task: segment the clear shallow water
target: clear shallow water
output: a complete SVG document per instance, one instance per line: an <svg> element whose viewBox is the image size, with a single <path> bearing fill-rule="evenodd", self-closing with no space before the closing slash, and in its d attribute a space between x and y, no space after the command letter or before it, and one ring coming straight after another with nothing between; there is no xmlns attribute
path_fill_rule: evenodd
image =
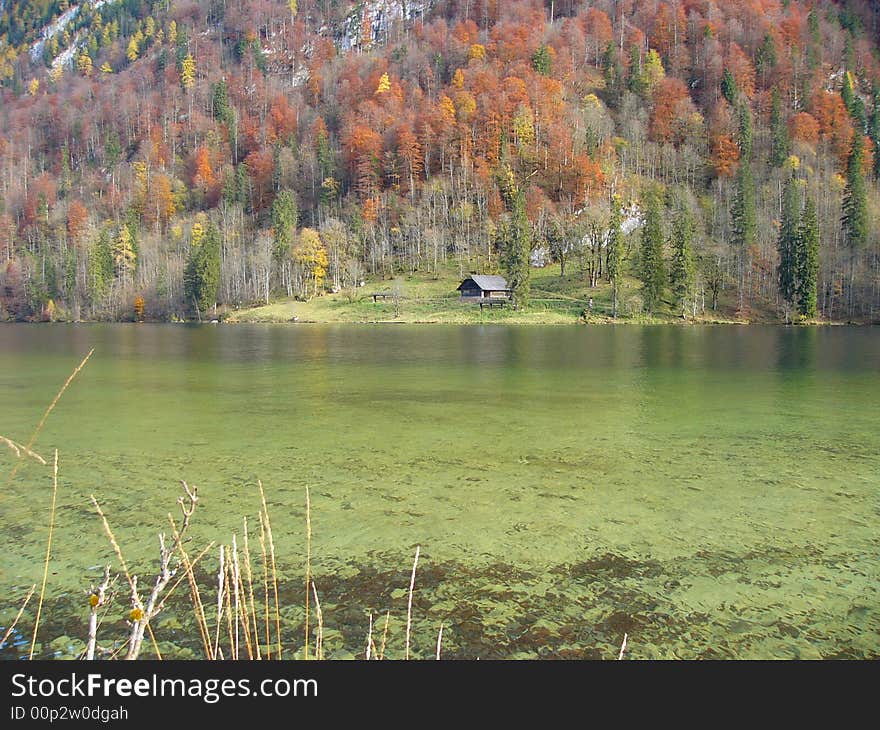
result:
<svg viewBox="0 0 880 730"><path fill-rule="evenodd" d="M285 634L299 646L305 542L304 488L312 491L313 559L327 627L327 654L343 657L363 647L368 613L393 612L391 654L402 641L408 580L415 545L422 547L415 606L415 653L430 656L442 620L447 657L611 657L627 631L630 657L876 657L880 652L880 335L877 328L313 326L10 325L0 327L0 434L25 442L46 406L76 363L93 346L96 353L50 417L36 447L45 456L59 448L61 478L43 656L65 651L65 641L48 644L54 635L85 636L85 591L112 555L87 497L94 493L105 508L134 571L154 571L157 530L164 529L182 478L199 486L202 498L193 529L194 545L228 541L246 514L256 525L258 477L266 488L283 582ZM15 599L41 578L51 486L50 470L30 464L4 489L0 591ZM167 655L197 644L197 633L181 607L157 624L157 637ZM0 454L0 474L13 464L10 454Z"/></svg>

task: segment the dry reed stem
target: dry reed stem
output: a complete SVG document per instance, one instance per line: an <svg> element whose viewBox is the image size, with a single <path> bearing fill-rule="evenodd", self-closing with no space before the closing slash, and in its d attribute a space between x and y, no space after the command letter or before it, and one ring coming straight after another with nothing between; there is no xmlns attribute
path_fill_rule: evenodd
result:
<svg viewBox="0 0 880 730"><path fill-rule="evenodd" d="M56 448L54 452L53 471L53 489L50 512L50 519L46 553L40 594L38 600L37 609L28 660L32 660L35 648L37 634L40 621L48 574L48 569L50 558L52 541L54 529L57 495L58 479L58 451Z"/></svg>
<svg viewBox="0 0 880 730"><path fill-rule="evenodd" d="M78 373L80 372L94 352L94 347L75 369L67 379L46 410L24 449L30 451L37 439L48 417L62 396ZM9 486L17 473L21 462L15 465L7 480L6 486Z"/></svg>
<svg viewBox="0 0 880 730"><path fill-rule="evenodd" d="M390 609L386 613L381 649L381 650L378 656L379 660L384 660L385 652L386 647L387 643L388 632L390 620Z"/></svg>
<svg viewBox="0 0 880 730"><path fill-rule="evenodd" d="M443 623L441 623L438 635L436 651L436 660L440 661L441 655L441 647L443 631Z"/></svg>
<svg viewBox="0 0 880 730"><path fill-rule="evenodd" d="M46 461L38 454L32 451L23 445L15 443L15 442L5 437L0 436L0 442L8 446L15 453L17 458L22 458L22 451L27 456L29 456L43 465L46 465Z"/></svg>
<svg viewBox="0 0 880 730"><path fill-rule="evenodd" d="M310 570L311 548L311 530L310 507L310 492L307 484L305 489L306 503L306 554L305 577L306 584L305 617L305 630L304 659L308 659L309 640L310 636L309 631L309 607L310 599L308 587L311 579Z"/></svg>
<svg viewBox="0 0 880 730"><path fill-rule="evenodd" d="M235 634L236 654L235 658L238 659L238 649L240 642L240 594L239 590L240 584L240 577L238 557L238 550L236 537L233 533L231 554L232 562L232 571L234 594L234 616ZM250 656L250 648L249 641L245 642Z"/></svg>
<svg viewBox="0 0 880 730"><path fill-rule="evenodd" d="M624 658L624 654L627 646L627 640L628 636L625 632L622 644L619 651L618 660L622 660Z"/></svg>
<svg viewBox="0 0 880 730"><path fill-rule="evenodd" d="M107 536L123 569L125 576L131 588L133 581L120 547L113 533L105 514L102 510L94 495L90 495L90 499L92 503L102 520L105 533Z"/></svg>
<svg viewBox="0 0 880 730"><path fill-rule="evenodd" d="M197 487L190 489L186 482L181 481L186 497L179 497L177 501L181 508L183 516L181 528L171 548L166 548L164 532L158 535L160 561L160 569L145 605L137 591L135 577L132 587L132 600L133 612L138 611L139 615L132 614L132 631L126 660L134 660L138 658L141 648L145 631L149 631L156 652L160 655L150 623L159 611L160 597L176 572L177 568L172 569L171 562L175 552L181 546L182 538L189 526L190 520L198 502Z"/></svg>
<svg viewBox="0 0 880 730"><path fill-rule="evenodd" d="M268 559L266 550L265 529L265 524L262 509L259 514L260 528L260 544L262 556L263 574L264 602L264 623L266 639L266 659L270 660L272 657L270 631L269 608L269 589L268 566Z"/></svg>
<svg viewBox="0 0 880 730"><path fill-rule="evenodd" d="M93 586L89 602L90 607L88 639L85 657L86 660L94 660L94 656L97 644L98 614L98 609L103 606L106 600L106 593L110 584L110 565L106 565L103 579L97 587Z"/></svg>
<svg viewBox="0 0 880 730"><path fill-rule="evenodd" d="M413 593L417 566L420 552L420 546L417 546L415 556L412 572L408 598L407 619L405 646L405 659L408 660L410 656L411 622Z"/></svg>
<svg viewBox="0 0 880 730"><path fill-rule="evenodd" d="M0 640L0 649L4 646L9 637L12 633L24 610L36 589L36 584L33 584L26 596L15 618Z"/></svg>
<svg viewBox="0 0 880 730"><path fill-rule="evenodd" d="M234 633L233 626L237 627L237 623L233 622L231 591L230 585L232 577L232 571L230 551L228 545L226 548L226 615L227 633L230 646L230 658L234 660L238 658L238 646Z"/></svg>
<svg viewBox="0 0 880 730"><path fill-rule="evenodd" d="M265 516L266 531L268 539L270 553L272 573L272 580L275 608L276 637L277 645L277 659L282 659L282 646L280 616L280 607L278 591L277 574L274 543L269 515L262 483L258 480L263 512ZM308 583L306 587L308 593Z"/></svg>
<svg viewBox="0 0 880 730"><path fill-rule="evenodd" d="M315 654L315 658L319 660L323 660L323 617L318 596L314 582L311 585L315 601L315 606L318 623L318 630L316 639Z"/></svg>
<svg viewBox="0 0 880 730"><path fill-rule="evenodd" d="M115 659L119 654L129 646L129 639L127 639L114 651L113 651L109 658L111 660Z"/></svg>
<svg viewBox="0 0 880 730"><path fill-rule="evenodd" d="M169 519L177 542L184 567L185 576L189 582L191 596L196 613L197 620L207 659L211 660L214 658L211 651L206 615L197 582L194 573L194 568L198 561L214 546L214 542L210 543L195 560L191 562L180 538L180 534L173 518L169 514ZM173 588L166 594L165 599L169 597L174 588L182 581L181 577Z"/></svg>
<svg viewBox="0 0 880 730"><path fill-rule="evenodd" d="M365 654L365 658L368 662L371 658L371 650L373 641L372 640L373 621L372 612L369 615L369 622L368 631Z"/></svg>
<svg viewBox="0 0 880 730"><path fill-rule="evenodd" d="M213 649L213 653L215 657L219 656L219 649L220 629L222 621L223 611L224 578L225 574L224 548L221 544L219 547L219 566L217 576L218 585L217 598L217 604L216 627Z"/></svg>
<svg viewBox="0 0 880 730"><path fill-rule="evenodd" d="M156 656L158 660L162 660L162 656L160 651L154 634L150 623L146 623L146 629L150 637Z"/></svg>
<svg viewBox="0 0 880 730"><path fill-rule="evenodd" d="M170 598L174 591L187 576L185 574L178 577L174 584L166 591L159 605L159 610L164 609L166 600ZM192 568L205 556L210 549L214 547L215 543L213 541L201 551L202 552L191 562Z"/></svg>
<svg viewBox="0 0 880 730"><path fill-rule="evenodd" d="M245 515L243 522L244 554L247 580L248 582L248 596L250 604L250 612L253 622L253 638L257 660L261 660L259 641L258 627L254 596L248 533L247 518Z"/></svg>

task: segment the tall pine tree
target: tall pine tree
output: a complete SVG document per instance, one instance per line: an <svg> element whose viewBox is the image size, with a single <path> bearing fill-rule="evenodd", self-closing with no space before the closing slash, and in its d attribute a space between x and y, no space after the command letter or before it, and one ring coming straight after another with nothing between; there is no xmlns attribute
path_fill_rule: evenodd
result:
<svg viewBox="0 0 880 730"><path fill-rule="evenodd" d="M524 194L516 189L511 196L512 211L509 218L499 228L499 243L502 250L502 264L507 276L508 283L517 306L528 306L530 294L530 281L531 227L526 212Z"/></svg>
<svg viewBox="0 0 880 730"><path fill-rule="evenodd" d="M874 146L873 171L875 178L880 179L880 85L875 83L873 87L872 96L872 112L869 124L869 134Z"/></svg>
<svg viewBox="0 0 880 730"><path fill-rule="evenodd" d="M777 275L780 294L788 305L794 305L796 300L798 267L798 240L800 209L800 205L796 180L792 177L786 183L783 194L782 209L782 219L778 235L777 246L779 257Z"/></svg>
<svg viewBox="0 0 880 730"><path fill-rule="evenodd" d="M272 204L271 215L274 237L274 254L277 260L281 261L290 255L291 248L298 217L298 209L296 196L293 191L285 189L279 192Z"/></svg>
<svg viewBox="0 0 880 730"><path fill-rule="evenodd" d="M192 245L184 272L184 291L188 302L192 303L198 312L205 311L216 303L220 279L220 237L218 229L213 222L209 222L200 239Z"/></svg>
<svg viewBox="0 0 880 730"><path fill-rule="evenodd" d="M612 317L616 319L618 314L624 250L623 249L622 218L621 203L619 195L615 195L611 202L611 212L607 242L606 257L606 264L608 277L612 287Z"/></svg>
<svg viewBox="0 0 880 730"><path fill-rule="evenodd" d="M808 194L805 204L798 233L798 266L797 285L798 307L800 314L806 318L811 319L817 317L817 286L819 266L819 228L816 207L812 199Z"/></svg>
<svg viewBox="0 0 880 730"><path fill-rule="evenodd" d="M771 114L771 145L770 164L775 167L781 167L789 157L791 146L786 122L782 113L780 95L775 86L772 93Z"/></svg>
<svg viewBox="0 0 880 730"><path fill-rule="evenodd" d="M843 216L842 221L848 245L853 250L861 248L867 240L868 228L867 196L866 183L862 170L864 153L863 144L863 136L857 131L853 138L852 146L847 165L846 183L843 202Z"/></svg>
<svg viewBox="0 0 880 730"><path fill-rule="evenodd" d="M739 107L739 146L741 153L741 159L736 178L736 191L731 213L732 219L733 239L739 279L740 310L744 309L745 283L745 274L750 249L755 245L757 230L756 195L754 178L751 167L752 133L752 125L751 116L747 105L743 103Z"/></svg>
<svg viewBox="0 0 880 730"><path fill-rule="evenodd" d="M647 195L645 218L641 239L639 276L643 284L643 300L645 308L648 312L654 312L660 307L666 283L666 275L663 254L663 246L664 240L661 217L660 198L658 191L652 191Z"/></svg>
<svg viewBox="0 0 880 730"><path fill-rule="evenodd" d="M680 201L670 240L670 246L672 250L672 259L670 269L670 281L675 309L681 311L683 317L687 316L688 309L692 307L693 301L695 273L692 245L694 233L694 222L689 208L686 201Z"/></svg>

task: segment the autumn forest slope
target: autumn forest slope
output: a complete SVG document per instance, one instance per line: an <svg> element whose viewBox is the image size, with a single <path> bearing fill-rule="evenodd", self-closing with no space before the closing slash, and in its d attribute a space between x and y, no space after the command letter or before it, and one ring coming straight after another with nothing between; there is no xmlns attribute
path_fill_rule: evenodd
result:
<svg viewBox="0 0 880 730"><path fill-rule="evenodd" d="M3 0L0 17L0 319L171 319L219 307L244 307L282 297L310 299L352 287L364 279L438 275L451 269L505 273L528 308L532 263L564 263L567 281L620 294L620 313L692 314L705 307L726 308L729 317L871 321L880 318L880 154L880 4L856 0L769 0L427 1L130 0L72 3L67 0Z"/></svg>

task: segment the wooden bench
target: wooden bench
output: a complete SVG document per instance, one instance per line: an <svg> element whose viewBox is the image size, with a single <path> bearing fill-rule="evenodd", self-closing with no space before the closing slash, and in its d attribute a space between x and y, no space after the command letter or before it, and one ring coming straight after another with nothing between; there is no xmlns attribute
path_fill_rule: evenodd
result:
<svg viewBox="0 0 880 730"><path fill-rule="evenodd" d="M375 304L379 298L386 300L394 296L392 292L378 292L376 293L372 293L372 297Z"/></svg>
<svg viewBox="0 0 880 730"><path fill-rule="evenodd" d="M481 311L486 307L490 308L497 307L503 307L507 304L507 300L497 299L498 300L488 299L481 299L479 303Z"/></svg>

